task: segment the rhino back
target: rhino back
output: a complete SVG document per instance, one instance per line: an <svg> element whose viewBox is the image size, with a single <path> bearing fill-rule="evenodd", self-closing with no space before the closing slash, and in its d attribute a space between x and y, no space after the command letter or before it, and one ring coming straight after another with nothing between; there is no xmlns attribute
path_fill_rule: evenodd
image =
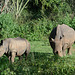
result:
<svg viewBox="0 0 75 75"><path fill-rule="evenodd" d="M26 41L23 39L20 38L16 39L18 38L14 38L10 40L9 47L10 52L14 52L12 51L17 52L17 55L22 55L25 51L27 48Z"/></svg>
<svg viewBox="0 0 75 75"><path fill-rule="evenodd" d="M75 40L75 31L70 27L64 24L63 24L60 26L61 34L64 35L65 39L67 39L73 41Z"/></svg>

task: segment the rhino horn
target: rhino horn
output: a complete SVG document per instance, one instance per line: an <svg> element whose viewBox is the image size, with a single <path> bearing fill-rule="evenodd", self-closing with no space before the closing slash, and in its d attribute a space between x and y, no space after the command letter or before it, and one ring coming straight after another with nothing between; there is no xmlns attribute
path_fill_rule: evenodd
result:
<svg viewBox="0 0 75 75"><path fill-rule="evenodd" d="M52 37L51 40L52 42L56 42L55 41Z"/></svg>

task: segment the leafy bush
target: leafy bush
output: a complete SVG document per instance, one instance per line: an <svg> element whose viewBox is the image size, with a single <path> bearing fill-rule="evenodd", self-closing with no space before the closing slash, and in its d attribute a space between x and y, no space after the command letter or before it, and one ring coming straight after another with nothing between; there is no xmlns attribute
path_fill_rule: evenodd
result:
<svg viewBox="0 0 75 75"><path fill-rule="evenodd" d="M52 22L45 18L43 18L36 20L32 20L28 22L24 23L26 24L19 25L13 21L12 15L10 14L4 14L0 15L0 34L1 38L10 38L11 36L11 38L15 37L19 37L26 38L30 40L42 40L44 36L48 37L47 36L50 32L53 27Z"/></svg>
<svg viewBox="0 0 75 75"><path fill-rule="evenodd" d="M17 31L16 29L18 28L18 26L13 20L11 15L9 14L1 14L0 17L0 32L1 38L4 38L15 37L14 35L18 32Z"/></svg>
<svg viewBox="0 0 75 75"><path fill-rule="evenodd" d="M75 17L74 17L70 25L70 27L72 27L75 31Z"/></svg>
<svg viewBox="0 0 75 75"><path fill-rule="evenodd" d="M27 30L26 33L26 37L30 40L41 40L45 37L49 37L47 36L51 33L50 32L53 28L52 21L49 20L45 18L40 18L42 19L34 20L33 20L28 23L26 24L28 25L25 24L26 27L23 27L27 29L24 30ZM28 27L28 29L26 28Z"/></svg>
<svg viewBox="0 0 75 75"><path fill-rule="evenodd" d="M67 13L65 13L64 17L62 14L58 19L58 23L60 24L64 24L69 25L71 20L70 15Z"/></svg>
<svg viewBox="0 0 75 75"><path fill-rule="evenodd" d="M68 25L72 27L73 28L75 28L74 21L75 23L75 18L73 19L71 24L70 25L71 18L70 18L68 13L66 13L66 16L62 18L60 17L57 22L57 19L56 21L52 21L48 19L50 18L42 17L44 18L39 18L36 20L34 20L34 19L30 21L29 19L25 24L20 24L20 25L14 21L11 14L4 14L0 15L0 36L2 39L5 38L9 38L18 37L27 38L27 39L32 41L35 40L47 40L48 37L52 29L59 24L63 24L63 23Z"/></svg>

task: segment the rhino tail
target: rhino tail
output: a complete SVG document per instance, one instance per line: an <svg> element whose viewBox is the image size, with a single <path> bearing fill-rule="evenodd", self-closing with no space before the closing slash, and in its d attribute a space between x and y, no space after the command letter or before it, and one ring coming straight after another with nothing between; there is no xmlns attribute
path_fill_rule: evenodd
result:
<svg viewBox="0 0 75 75"><path fill-rule="evenodd" d="M30 44L31 43L27 42L27 51L30 52Z"/></svg>
<svg viewBox="0 0 75 75"><path fill-rule="evenodd" d="M27 50L26 48L25 55L27 59L27 57L30 51L30 44L26 39Z"/></svg>

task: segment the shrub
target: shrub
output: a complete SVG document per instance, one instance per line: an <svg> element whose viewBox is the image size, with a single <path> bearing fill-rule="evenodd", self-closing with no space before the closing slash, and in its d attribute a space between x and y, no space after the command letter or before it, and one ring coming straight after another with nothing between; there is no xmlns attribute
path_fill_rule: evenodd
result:
<svg viewBox="0 0 75 75"><path fill-rule="evenodd" d="M70 25L70 27L72 27L75 31L75 17L74 17Z"/></svg>
<svg viewBox="0 0 75 75"><path fill-rule="evenodd" d="M14 37L16 36L14 36L16 32L17 33L16 29L18 28L18 25L13 21L12 16L11 14L1 14L0 17L0 32L1 38L5 38Z"/></svg>
<svg viewBox="0 0 75 75"><path fill-rule="evenodd" d="M48 18L44 17L43 18L39 18L36 20L32 19L34 20L29 20L26 22L24 23L26 24L20 24L20 25L14 21L13 20L12 15L8 13L9 14L1 14L0 17L0 35L1 39L5 38L9 38L18 37L27 38L27 39L32 41L39 40L44 40L42 41L47 40L48 36L49 36L52 29L59 24L63 24L63 23L68 25L75 29L75 24L74 26L75 21L75 17L72 21L72 23L70 23L71 19L72 18L70 18L68 13L66 13L66 16L62 18L60 17L57 22L57 19L56 21L52 21Z"/></svg>
<svg viewBox="0 0 75 75"><path fill-rule="evenodd" d="M49 21L51 20L44 18L40 18L42 19L34 20L31 21L25 25L26 27L25 26L26 30L25 28L26 32L26 37L30 40L43 40L44 37L48 37L48 36L50 33L51 29L53 29L52 21ZM27 27L28 27L28 28L27 29Z"/></svg>

